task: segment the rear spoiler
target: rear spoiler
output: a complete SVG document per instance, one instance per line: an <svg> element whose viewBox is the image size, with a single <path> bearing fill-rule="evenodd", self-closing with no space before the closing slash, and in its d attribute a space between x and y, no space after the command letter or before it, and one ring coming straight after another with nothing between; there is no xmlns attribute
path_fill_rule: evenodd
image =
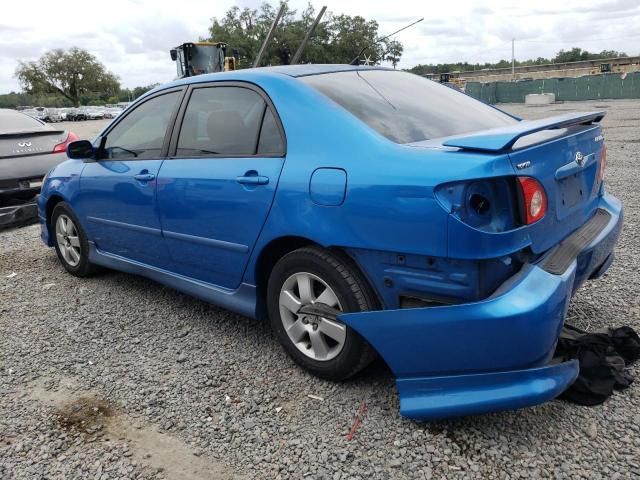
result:
<svg viewBox="0 0 640 480"><path fill-rule="evenodd" d="M37 130L33 131L23 130L7 130L1 133L0 134L0 138L26 137L30 137L52 135L59 135L64 133L64 130L56 130L52 129L50 130Z"/></svg>
<svg viewBox="0 0 640 480"><path fill-rule="evenodd" d="M507 127L496 128L448 138L441 145L472 150L496 152L511 148L519 138L541 131L559 129L577 125L586 125L601 121L605 114L604 112L583 112L565 114L538 120L528 121L521 121Z"/></svg>

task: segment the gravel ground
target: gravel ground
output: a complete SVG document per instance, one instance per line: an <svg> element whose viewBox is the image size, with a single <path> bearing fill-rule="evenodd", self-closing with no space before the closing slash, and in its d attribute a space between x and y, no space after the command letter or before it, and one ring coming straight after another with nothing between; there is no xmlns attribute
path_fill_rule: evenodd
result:
<svg viewBox="0 0 640 480"><path fill-rule="evenodd" d="M283 352L267 326L195 300L145 279L110 271L83 281L66 274L52 252L40 245L38 226L0 233L0 478L194 478L426 479L431 478L640 478L640 389L637 385L616 394L602 406L587 408L556 401L530 409L434 423L417 423L400 418L393 378L380 361L351 381L335 384L314 378L296 367ZM503 106L507 110L530 119L572 110L604 109L609 113L604 121L609 160L607 179L610 190L626 202L626 222L613 267L601 281L589 283L578 292L569 311L572 323L585 328L628 324L640 330L638 291L640 190L636 187L640 148L640 101L601 101L539 107ZM368 409L351 441L346 436L363 401Z"/></svg>

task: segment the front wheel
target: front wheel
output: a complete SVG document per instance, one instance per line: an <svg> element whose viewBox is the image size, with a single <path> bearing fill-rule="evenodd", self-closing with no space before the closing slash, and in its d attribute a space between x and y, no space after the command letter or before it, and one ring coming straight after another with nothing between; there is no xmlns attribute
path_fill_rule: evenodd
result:
<svg viewBox="0 0 640 480"><path fill-rule="evenodd" d="M375 296L366 282L353 263L348 257L315 247L308 247L291 252L278 261L270 275L267 296L269 315L273 330L287 352L299 365L317 376L331 380L341 380L352 376L368 365L376 355L367 342L355 331L335 318L342 312L352 312L372 310L378 306Z"/></svg>
<svg viewBox="0 0 640 480"><path fill-rule="evenodd" d="M66 202L60 202L54 207L51 218L51 226L54 236L54 243L57 255L61 263L68 272L79 277L85 277L95 273L97 267L89 262L89 247L87 238L77 218L69 206Z"/></svg>

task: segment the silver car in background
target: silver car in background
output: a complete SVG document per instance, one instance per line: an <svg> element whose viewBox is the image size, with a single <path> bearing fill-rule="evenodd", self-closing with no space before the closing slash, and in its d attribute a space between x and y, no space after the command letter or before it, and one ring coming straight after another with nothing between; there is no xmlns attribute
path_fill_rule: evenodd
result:
<svg viewBox="0 0 640 480"><path fill-rule="evenodd" d="M37 210L34 200L41 188L44 176L52 167L66 160L66 144L79 139L74 133L55 128L25 113L7 109L0 109L0 228L5 226L37 219Z"/></svg>
<svg viewBox="0 0 640 480"><path fill-rule="evenodd" d="M51 123L59 122L63 121L62 115L60 114L59 109L53 108L47 108L45 111L44 117L44 121Z"/></svg>

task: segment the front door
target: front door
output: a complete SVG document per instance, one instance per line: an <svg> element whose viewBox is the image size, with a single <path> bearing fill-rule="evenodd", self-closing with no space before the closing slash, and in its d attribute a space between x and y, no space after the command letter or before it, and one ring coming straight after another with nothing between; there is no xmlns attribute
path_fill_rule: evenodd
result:
<svg viewBox="0 0 640 480"><path fill-rule="evenodd" d="M158 179L158 202L163 235L176 273L228 288L238 288L251 252L269 212L284 159L284 144L281 127L274 110L264 93L254 87L235 84L217 86L199 86L191 90L189 102L183 110L181 126L174 131L174 155L163 162Z"/></svg>
<svg viewBox="0 0 640 480"><path fill-rule="evenodd" d="M156 266L164 266L168 255L162 239L156 201L157 178L170 135L168 131L182 94L180 89L154 96L133 108L111 129L106 132L106 143L100 159L86 164L81 176L81 193L74 205L76 210L98 250Z"/></svg>

